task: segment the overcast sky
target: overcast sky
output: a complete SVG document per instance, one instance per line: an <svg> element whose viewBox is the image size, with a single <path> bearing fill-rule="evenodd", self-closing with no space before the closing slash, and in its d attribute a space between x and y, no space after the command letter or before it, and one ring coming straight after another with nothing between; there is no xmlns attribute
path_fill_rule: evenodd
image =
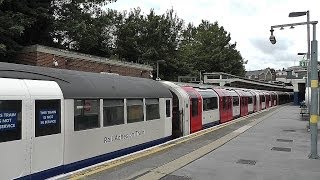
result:
<svg viewBox="0 0 320 180"><path fill-rule="evenodd" d="M252 70L263 69L268 67L278 69L284 68L298 64L302 57L297 55L298 52L307 52L307 26L299 26L293 29L287 28L283 30L276 29L274 33L278 42L274 46L269 42L270 30L271 25L285 24L289 23L302 22L306 22L306 16L291 18L287 17L289 13L295 11L310 11L310 21L320 21L320 0L119 0L108 5L109 8L115 9L120 11L129 10L139 6L146 15L152 7L157 14L162 14L168 9L173 8L177 14L179 18L183 19L186 23L191 22L195 25L198 25L202 19L208 20L212 22L218 21L220 26L224 26L225 30L231 33L232 42L237 42L237 48L241 53L242 57L247 61L246 70ZM318 40L320 36L319 32L320 24L317 27ZM311 27L311 40L312 38L312 25Z"/></svg>

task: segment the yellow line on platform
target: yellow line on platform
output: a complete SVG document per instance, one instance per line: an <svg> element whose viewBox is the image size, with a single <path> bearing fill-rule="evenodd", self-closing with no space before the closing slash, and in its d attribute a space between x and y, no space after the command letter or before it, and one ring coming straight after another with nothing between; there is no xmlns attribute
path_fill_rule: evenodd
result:
<svg viewBox="0 0 320 180"><path fill-rule="evenodd" d="M123 158L111 161L104 164L100 165L84 170L80 170L80 172L76 172L76 173L69 176L68 178L71 180L75 180L83 178L106 170L124 164L150 155L164 150L187 141L194 139L198 137L206 134L220 129L233 124L239 122L248 118L259 114L266 111L266 110L259 112L242 117L238 119L227 122L223 124L206 129L176 140L176 142L174 141L167 144L162 145L154 147L150 149L144 150L141 152L136 153ZM267 109L268 111L276 107L278 106L276 106L271 108Z"/></svg>

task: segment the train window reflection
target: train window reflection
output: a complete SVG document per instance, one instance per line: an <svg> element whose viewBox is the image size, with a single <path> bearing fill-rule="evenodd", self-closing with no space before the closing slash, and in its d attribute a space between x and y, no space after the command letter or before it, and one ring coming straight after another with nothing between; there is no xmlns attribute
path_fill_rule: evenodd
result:
<svg viewBox="0 0 320 180"><path fill-rule="evenodd" d="M74 130L77 131L96 128L99 127L100 127L99 117L100 107L100 101L98 100L75 100L74 103Z"/></svg>
<svg viewBox="0 0 320 180"><path fill-rule="evenodd" d="M145 99L146 107L146 120L160 119L158 118L160 118L159 107L159 99Z"/></svg>
<svg viewBox="0 0 320 180"><path fill-rule="evenodd" d="M9 141L20 140L21 138L21 125L22 115L21 111L22 107L22 101L20 100L0 100L0 143Z"/></svg>
<svg viewBox="0 0 320 180"><path fill-rule="evenodd" d="M104 127L109 126L124 124L124 100L122 99L120 100L104 100L103 103L103 125Z"/></svg>
<svg viewBox="0 0 320 180"><path fill-rule="evenodd" d="M141 99L128 99L127 102L127 123L132 123L137 122L144 121L143 106L143 100Z"/></svg>

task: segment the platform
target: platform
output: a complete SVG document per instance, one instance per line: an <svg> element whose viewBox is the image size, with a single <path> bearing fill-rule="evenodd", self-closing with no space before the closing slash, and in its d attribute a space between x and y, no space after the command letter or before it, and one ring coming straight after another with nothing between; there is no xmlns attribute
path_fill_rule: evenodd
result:
<svg viewBox="0 0 320 180"><path fill-rule="evenodd" d="M320 160L307 159L310 152L310 134L307 130L307 121L301 118L299 106L278 106L248 116L244 118L240 118L229 123L208 129L202 131L153 148L111 161L97 165L87 169L75 172L64 177L59 177L58 179L154 179L170 180L175 179L181 180L190 179L235 179L239 180L258 179L275 179L320 180ZM320 149L319 142L318 149Z"/></svg>

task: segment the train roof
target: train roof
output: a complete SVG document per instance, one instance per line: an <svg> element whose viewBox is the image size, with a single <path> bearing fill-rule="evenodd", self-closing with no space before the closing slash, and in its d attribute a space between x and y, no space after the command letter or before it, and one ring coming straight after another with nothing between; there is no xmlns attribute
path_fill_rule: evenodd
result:
<svg viewBox="0 0 320 180"><path fill-rule="evenodd" d="M34 80L45 80L54 81L58 83L66 99L77 99L84 98L82 99L97 98L169 98L173 96L168 89L159 82L149 79L125 76L104 74L77 71L62 69L49 68L45 67L33 66L9 63L0 63L0 77L3 78L29 79Z"/></svg>

